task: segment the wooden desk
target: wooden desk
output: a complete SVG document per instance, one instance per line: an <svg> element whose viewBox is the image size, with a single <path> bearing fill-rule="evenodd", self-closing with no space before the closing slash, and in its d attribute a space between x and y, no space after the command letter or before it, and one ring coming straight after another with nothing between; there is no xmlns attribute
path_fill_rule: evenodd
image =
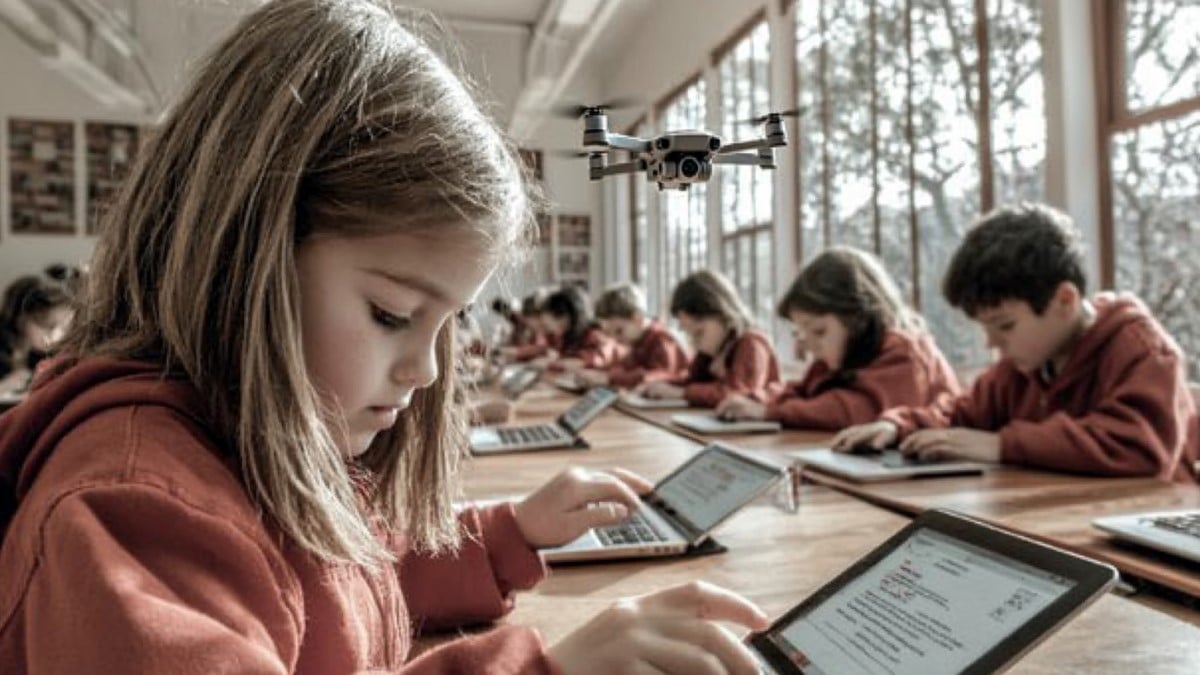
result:
<svg viewBox="0 0 1200 675"><path fill-rule="evenodd" d="M621 597L643 593L699 578L734 589L752 599L771 615L781 614L906 524L908 518L824 486L804 486L799 513L788 513L773 505L769 496L745 508L718 529L715 538L730 548L726 554L705 557L559 567L537 589L521 595L510 621L538 628L550 643L561 638ZM1200 629L1121 597L1108 595L1016 665L1016 673L1195 673ZM565 466L579 464L596 468L622 465L655 481L702 446L697 441L609 409L584 431L594 450L545 452L478 458L468 468L467 494L479 498L528 493ZM517 413L521 421L552 417L573 401L565 395L538 391L522 402Z"/></svg>

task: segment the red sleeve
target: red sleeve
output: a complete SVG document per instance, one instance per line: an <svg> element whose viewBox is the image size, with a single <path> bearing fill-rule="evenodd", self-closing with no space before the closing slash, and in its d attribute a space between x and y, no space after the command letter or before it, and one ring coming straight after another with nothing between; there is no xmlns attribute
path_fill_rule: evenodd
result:
<svg viewBox="0 0 1200 675"><path fill-rule="evenodd" d="M206 512L156 486L123 484L74 492L61 499L38 527L40 554L24 571L7 556L4 570L17 572L4 580L0 613L4 620L0 638L0 654L17 655L5 649L18 639L26 672L53 674L84 673L144 673L150 675L177 675L182 672L239 673L250 675L287 675L298 659L304 623L300 586L282 558L265 541L259 541L224 517ZM10 541L3 553L15 552Z"/></svg>
<svg viewBox="0 0 1200 675"><path fill-rule="evenodd" d="M1119 368L1097 363L1099 371L1119 373L1111 377L1111 390L1082 416L1073 417L1064 412L1056 413L1039 422L1014 420L1000 430L1003 462L1105 476L1156 476L1169 480L1179 467L1189 435L1187 425L1192 419L1190 397L1179 358L1167 348L1144 352L1137 358Z"/></svg>
<svg viewBox="0 0 1200 675"><path fill-rule="evenodd" d="M632 387L645 382L669 381L680 376L686 366L681 350L669 334L657 333L648 337L649 343L644 350L634 350L624 362L609 371L609 379L612 386L625 387Z"/></svg>
<svg viewBox="0 0 1200 675"><path fill-rule="evenodd" d="M457 553L435 556L409 552L400 562L400 577L406 603L414 625L421 630L435 630L493 621L510 612L513 606L513 591L531 588L544 578L546 569L538 553L528 546L516 523L512 503L504 503L481 509L467 508L459 516L465 535L461 546Z"/></svg>
<svg viewBox="0 0 1200 675"><path fill-rule="evenodd" d="M797 394L790 386L788 392L767 405L766 419L780 421L784 426L792 428L822 430L834 430L875 420L881 411L877 401L867 393L849 388L830 389L809 398Z"/></svg>
<svg viewBox="0 0 1200 675"><path fill-rule="evenodd" d="M723 379L714 382L690 383L685 386L685 397L690 406L714 408L727 396L734 393L741 394L762 402L770 399L770 386L779 381L777 361L774 352L769 343L764 339L747 336L742 338L737 346L733 361Z"/></svg>
<svg viewBox="0 0 1200 675"><path fill-rule="evenodd" d="M595 328L588 330L580 347L572 354L563 354L566 356L580 359L586 369L605 369L619 361L621 354L621 349L618 343Z"/></svg>
<svg viewBox="0 0 1200 675"><path fill-rule="evenodd" d="M942 395L932 404L927 406L897 407L885 411L880 417L897 425L900 440L918 429L933 428L965 427L990 431L996 431L1009 422L1014 405L1011 400L1013 382L1020 376L1012 365L1005 360L991 366L979 376L969 392L958 396Z"/></svg>

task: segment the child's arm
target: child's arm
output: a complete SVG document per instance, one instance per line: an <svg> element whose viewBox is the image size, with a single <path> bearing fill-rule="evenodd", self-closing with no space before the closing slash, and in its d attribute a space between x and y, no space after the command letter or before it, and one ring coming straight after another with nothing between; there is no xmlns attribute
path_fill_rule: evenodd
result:
<svg viewBox="0 0 1200 675"><path fill-rule="evenodd" d="M797 395L789 388L788 392L767 404L765 419L779 421L786 427L802 429L825 430L834 430L871 421L879 416L881 409L876 398L864 392L848 388L830 389L810 398Z"/></svg>
<svg viewBox="0 0 1200 675"><path fill-rule="evenodd" d="M1011 397L1004 383L1013 383L1018 378L1009 362L999 362L979 376L969 392L957 396L941 395L933 404L926 406L902 406L885 410L879 418L897 426L897 440L902 440L916 430L923 429L962 427L991 431L999 429L1009 420L1012 406L1008 401Z"/></svg>
<svg viewBox="0 0 1200 675"><path fill-rule="evenodd" d="M513 591L531 588L544 578L546 569L537 552L526 541L515 520L513 503L504 503L480 509L467 508L458 517L465 532L461 547L456 553L437 556L408 552L399 563L399 573L406 603L414 624L422 630L436 630L493 621L513 610Z"/></svg>
<svg viewBox="0 0 1200 675"><path fill-rule="evenodd" d="M1085 415L1075 418L1061 411L1039 422L1015 420L1000 430L1002 461L1078 473L1112 476L1156 476L1169 480L1177 469L1187 437L1189 397L1177 355L1164 349L1157 353L1145 353L1115 375L1109 394Z"/></svg>
<svg viewBox="0 0 1200 675"><path fill-rule="evenodd" d="M621 354L621 350L619 344L596 330L589 330L584 339L583 343L577 351L571 355L582 363L582 367L592 369L605 369L619 361Z"/></svg>
<svg viewBox="0 0 1200 675"><path fill-rule="evenodd" d="M732 364L726 376L719 381L711 382L690 383L685 386L684 396L690 405L696 407L714 408L727 396L734 393L741 394L760 402L768 400L770 396L771 373L774 360L773 350L765 340L745 340L739 345Z"/></svg>
<svg viewBox="0 0 1200 675"><path fill-rule="evenodd" d="M632 387L645 382L672 381L679 378L686 365L680 359L679 351L675 349L669 338L662 338L655 336L643 362L632 366L628 365L629 359L609 370L609 383L619 387Z"/></svg>

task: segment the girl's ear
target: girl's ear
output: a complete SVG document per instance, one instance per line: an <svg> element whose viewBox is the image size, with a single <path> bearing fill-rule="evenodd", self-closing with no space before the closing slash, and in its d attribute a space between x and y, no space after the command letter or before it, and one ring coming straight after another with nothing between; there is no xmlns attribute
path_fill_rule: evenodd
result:
<svg viewBox="0 0 1200 675"><path fill-rule="evenodd" d="M1052 302L1064 318L1069 318L1075 316L1082 299L1081 293L1076 285L1069 281L1063 281L1058 285L1052 298Z"/></svg>

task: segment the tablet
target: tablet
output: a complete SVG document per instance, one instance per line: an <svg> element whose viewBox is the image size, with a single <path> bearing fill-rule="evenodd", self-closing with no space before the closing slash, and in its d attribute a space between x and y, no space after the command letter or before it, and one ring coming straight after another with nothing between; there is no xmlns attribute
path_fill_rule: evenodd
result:
<svg viewBox="0 0 1200 675"><path fill-rule="evenodd" d="M750 635L746 640L763 662L765 672L813 675L922 675L995 673L1004 670L1111 587L1118 577L1113 567L1021 537L949 511L931 509L779 619L768 630Z"/></svg>

